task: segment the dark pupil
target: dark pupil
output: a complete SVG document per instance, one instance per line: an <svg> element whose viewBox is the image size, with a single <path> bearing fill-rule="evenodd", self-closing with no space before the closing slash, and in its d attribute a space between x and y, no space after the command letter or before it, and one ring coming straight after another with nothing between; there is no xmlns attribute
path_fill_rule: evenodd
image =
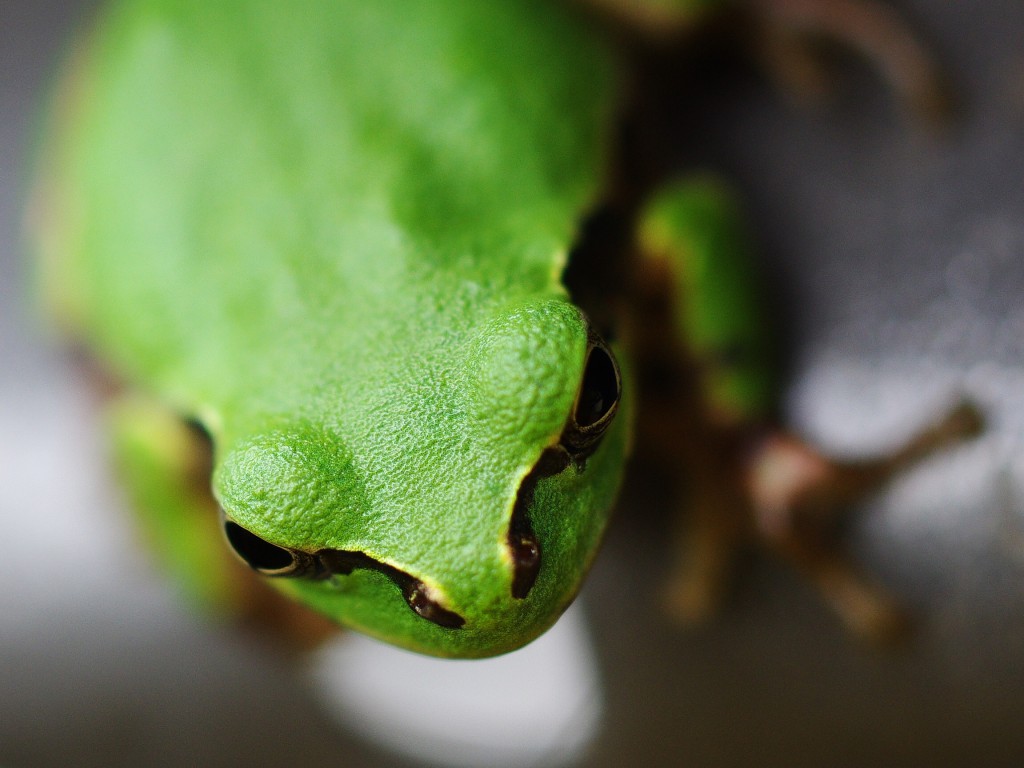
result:
<svg viewBox="0 0 1024 768"><path fill-rule="evenodd" d="M225 526L225 531L228 541L241 558L254 569L265 571L274 571L289 567L293 564L293 557L287 550L266 541L231 521L226 521Z"/></svg>
<svg viewBox="0 0 1024 768"><path fill-rule="evenodd" d="M614 363L607 352L599 347L595 347L591 351L586 364L583 381L575 416L576 423L581 427L586 428L600 421L614 406L619 395Z"/></svg>

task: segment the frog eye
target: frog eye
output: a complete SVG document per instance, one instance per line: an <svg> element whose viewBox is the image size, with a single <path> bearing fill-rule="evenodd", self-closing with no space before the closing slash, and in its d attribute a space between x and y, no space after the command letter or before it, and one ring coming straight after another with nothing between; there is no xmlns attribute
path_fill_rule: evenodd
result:
<svg viewBox="0 0 1024 768"><path fill-rule="evenodd" d="M574 419L579 429L591 429L605 425L610 421L617 407L621 393L621 383L617 365L611 352L602 340L595 338L589 350L581 386L574 409Z"/></svg>
<svg viewBox="0 0 1024 768"><path fill-rule="evenodd" d="M288 576L292 577L314 575L319 570L316 558L310 554L281 547L269 542L225 517L224 522L224 533L229 544L237 556L250 567L263 575L272 576Z"/></svg>
<svg viewBox="0 0 1024 768"><path fill-rule="evenodd" d="M571 417L562 436L561 443L574 459L584 459L592 453L613 419L621 398L621 375L614 355L603 339L593 334L589 344L584 372Z"/></svg>

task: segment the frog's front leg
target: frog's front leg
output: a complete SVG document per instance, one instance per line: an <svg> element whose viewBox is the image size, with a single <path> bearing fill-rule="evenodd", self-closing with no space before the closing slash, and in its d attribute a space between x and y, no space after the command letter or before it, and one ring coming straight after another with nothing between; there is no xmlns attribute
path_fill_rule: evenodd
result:
<svg viewBox="0 0 1024 768"><path fill-rule="evenodd" d="M635 358L639 389L638 460L660 467L670 482L669 492L680 511L675 534L677 556L666 593L669 613L688 624L707 618L716 608L732 574L735 555L751 537L747 500L739 482L739 461L750 425L768 420L774 389L766 354L767 345L742 228L735 225L739 216L724 188L712 179L697 179L668 188L647 209L639 229L640 247L635 257L626 335Z"/></svg>
<svg viewBox="0 0 1024 768"><path fill-rule="evenodd" d="M890 640L907 625L896 602L862 575L842 551L839 530L844 512L895 474L923 458L980 431L981 420L975 408L964 403L890 455L858 461L837 461L775 426L775 390L769 334L759 303L755 274L736 208L727 191L714 181L704 179L671 186L651 202L639 228L634 304L643 308L632 315L628 336L635 347L641 392L640 445L675 478L687 477L688 497L681 500L680 556L666 593L669 610L684 622L700 619L712 611L727 582L734 553L747 543L758 543L785 558L813 581L842 619L857 634L876 641Z"/></svg>
<svg viewBox="0 0 1024 768"><path fill-rule="evenodd" d="M223 539L219 509L210 489L212 447L206 432L196 423L185 420L156 401L134 395L119 395L111 400L106 412L116 466L140 523L141 533L190 601L203 610L245 626L257 626L264 635L277 638L287 649L300 650L314 647L338 630L333 624L278 594L232 556Z"/></svg>
<svg viewBox="0 0 1024 768"><path fill-rule="evenodd" d="M981 432L982 418L975 407L965 401L907 440L901 447L886 455L859 460L840 461L827 456L794 436L777 429L762 439L745 462L744 485L748 497L753 524L759 538L803 572L816 586L850 629L869 640L886 642L899 638L907 627L907 617L897 603L884 591L862 576L839 548L843 515L853 509L855 504L900 473L930 455Z"/></svg>

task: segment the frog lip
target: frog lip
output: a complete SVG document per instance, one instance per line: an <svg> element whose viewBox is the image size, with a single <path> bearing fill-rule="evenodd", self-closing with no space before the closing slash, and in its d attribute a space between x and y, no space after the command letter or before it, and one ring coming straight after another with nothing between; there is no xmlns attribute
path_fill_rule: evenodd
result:
<svg viewBox="0 0 1024 768"><path fill-rule="evenodd" d="M432 596L430 587L421 580L402 570L359 551L323 549L312 552L277 546L257 536L222 513L224 533L234 553L252 569L267 577L276 578L300 578L310 580L326 580L338 575L349 575L357 569L373 570L383 574L399 587L408 605L417 615L442 627L450 629L459 629L467 622L461 615L445 607Z"/></svg>
<svg viewBox="0 0 1024 768"><path fill-rule="evenodd" d="M318 578L329 578L335 575L348 575L357 569L375 570L385 575L400 588L408 605L417 615L442 627L450 629L458 629L465 625L466 621L461 615L444 607L439 601L432 597L430 587L419 579L393 566L378 560L360 551L336 550L320 550L314 556L324 569L324 574Z"/></svg>
<svg viewBox="0 0 1024 768"><path fill-rule="evenodd" d="M570 414L556 443L545 448L531 470L521 481L509 524L507 544L513 563L512 598L526 599L538 576L541 565L541 545L532 528L530 514L537 485L542 479L560 474L572 464L581 472L585 469L587 459L595 452L617 412L621 390L621 374L614 356L606 343L590 328L584 374Z"/></svg>
<svg viewBox="0 0 1024 768"><path fill-rule="evenodd" d="M507 544L513 563L512 598L525 599L536 581L541 565L541 549L539 541L532 528L529 513L532 506L537 485L541 479L558 474L567 468L572 460L567 450L559 444L545 449L531 471L521 481L511 517L507 538Z"/></svg>

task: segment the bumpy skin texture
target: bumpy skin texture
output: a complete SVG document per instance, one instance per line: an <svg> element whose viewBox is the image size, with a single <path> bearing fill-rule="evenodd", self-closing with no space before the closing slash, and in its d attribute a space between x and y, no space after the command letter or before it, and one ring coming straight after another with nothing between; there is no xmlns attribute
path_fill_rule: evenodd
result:
<svg viewBox="0 0 1024 768"><path fill-rule="evenodd" d="M325 548L359 551L422 580L435 600L467 619L461 629L447 629L415 615L386 576L366 569L323 581L277 579L274 584L340 622L407 648L438 655L483 656L515 649L548 628L576 593L604 527L625 454L626 418L620 416L588 463L539 482L530 519L543 551L539 578L526 599L512 599L507 532L520 483L567 422L583 373L589 328L559 281L578 221L599 192L614 83L604 50L552 2L272 0L133 0L116 4L102 15L75 73L76 93L63 130L52 145L52 200L59 223L49 245L54 301L78 332L119 375L203 423L215 442L214 493L229 516L269 542L312 552Z"/></svg>

